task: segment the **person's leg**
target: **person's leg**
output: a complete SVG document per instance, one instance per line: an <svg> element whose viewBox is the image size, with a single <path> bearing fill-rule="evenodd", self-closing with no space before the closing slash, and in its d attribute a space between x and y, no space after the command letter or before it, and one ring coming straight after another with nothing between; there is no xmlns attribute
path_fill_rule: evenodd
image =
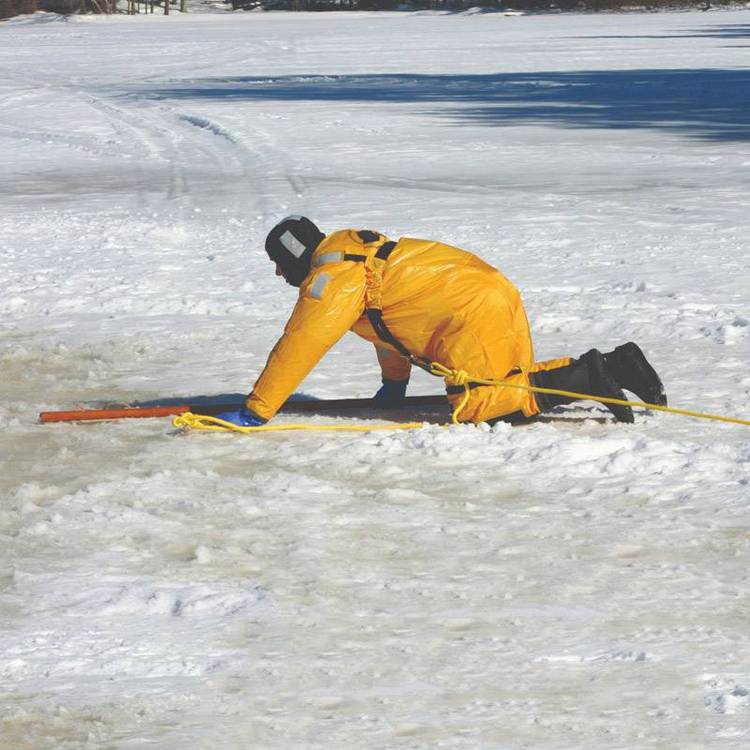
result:
<svg viewBox="0 0 750 750"><path fill-rule="evenodd" d="M494 274L489 277L491 283L481 300L481 313L461 322L459 327L446 331L441 340L441 350L436 352L435 359L449 366L462 369L472 377L491 380L503 380L513 385L528 386L528 371L533 365L533 348L528 323L518 290L506 280L498 281ZM499 386L472 385L469 399L458 415L459 421L479 423L508 415L514 420L529 417L537 412L532 393L522 388ZM464 398L464 387L450 386L448 390L448 399L455 410Z"/></svg>
<svg viewBox="0 0 750 750"><path fill-rule="evenodd" d="M578 399L560 395L534 392L513 386L528 386L565 391L621 400L628 400L619 385L606 369L603 355L595 348L577 359L566 357L532 364L531 371L522 371L517 368L511 369L503 379L509 386L480 386L472 389L469 401L459 416L460 421L485 422L492 424L503 422L517 424L530 421L537 415L550 410L559 405L569 404ZM631 407L617 404L605 404L619 422L633 423L634 419ZM449 389L449 401L455 407L463 397L463 388L456 387Z"/></svg>
<svg viewBox="0 0 750 750"><path fill-rule="evenodd" d="M627 400L614 371L620 376L630 372L628 365L632 354L630 348L619 347L608 355L611 369L607 369L607 359L597 350L592 350L576 360L568 357L534 363L531 334L522 301L515 287L506 282L501 294L489 296L484 303L485 315L458 329L444 338L444 351L436 352L436 361L443 361L449 366L459 366L472 376L489 379L502 378L509 386L479 386L472 388L469 400L459 415L459 421L494 423L498 421L521 422L558 405L570 403L576 399L550 394L535 393L512 385L541 387L623 400ZM606 404L618 421L634 422L630 406ZM455 408L463 397L463 388L452 387L448 389L448 400ZM626 382L634 387L635 379L626 377Z"/></svg>
<svg viewBox="0 0 750 750"><path fill-rule="evenodd" d="M486 411L493 411L498 416L492 416L484 420L491 425L501 422L512 424L519 424L532 422L539 413L533 392L507 388L505 392L515 390L515 395L517 410L501 414L496 410L501 404L496 400L486 407ZM543 370L557 369L567 366L574 360L570 357L564 357L540 362L534 362L525 373L518 368L504 379L511 383L516 383L527 386L531 385L529 378L531 373ZM530 337L528 337L528 352L531 352L531 344Z"/></svg>
<svg viewBox="0 0 750 750"><path fill-rule="evenodd" d="M626 400L625 395L615 380L606 369L604 357L598 350L593 349L577 359L571 360L569 364L551 369L539 369L529 374L529 382L533 387L585 394L621 400ZM534 399L540 413L548 411L556 406L570 403L580 399L554 394L534 392ZM605 404L618 421L630 423L634 421L631 407L617 404Z"/></svg>

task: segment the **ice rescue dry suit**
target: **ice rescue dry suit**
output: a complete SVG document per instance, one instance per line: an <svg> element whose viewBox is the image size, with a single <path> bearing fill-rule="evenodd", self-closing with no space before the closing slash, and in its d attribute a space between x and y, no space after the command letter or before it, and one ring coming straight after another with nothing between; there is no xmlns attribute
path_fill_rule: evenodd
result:
<svg viewBox="0 0 750 750"><path fill-rule="evenodd" d="M300 286L299 298L286 326L246 402L247 408L261 417L270 419L333 344L349 329L375 344L384 380L407 380L412 364L376 333L365 312L375 299L382 310L382 318L393 337L412 354L481 379L506 379L512 383L529 384L528 373L569 365L570 357L535 364L529 327L519 291L503 274L471 253L437 242L403 237L393 244L384 236L370 231L342 230L326 236L313 253L310 272ZM480 422L509 415L532 416L540 411L532 392L496 386L473 386L470 399L460 414L461 421ZM387 246L390 251L385 262L376 260L378 250ZM454 406L462 395L448 390L448 398Z"/></svg>

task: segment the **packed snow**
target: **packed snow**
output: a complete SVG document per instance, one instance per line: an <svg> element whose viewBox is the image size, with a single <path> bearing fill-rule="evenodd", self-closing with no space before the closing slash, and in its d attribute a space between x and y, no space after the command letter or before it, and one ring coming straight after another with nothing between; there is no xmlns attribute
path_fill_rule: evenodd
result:
<svg viewBox="0 0 750 750"><path fill-rule="evenodd" d="M750 15L738 12L522 16L426 13L219 13L124 17L22 17L0 24L0 363L3 395L0 404L0 749L181 748L548 750L745 749L750 742L750 432L747 427L639 410L634 425L614 424L594 403L560 409L561 424L425 427L409 431L354 433L182 434L166 420L38 425L39 411L172 398L244 394L251 388L294 303L296 292L279 281L262 248L266 232L287 213L306 213L328 231L351 226L441 240L472 250L507 273L524 295L540 359L638 341L658 368L673 406L750 419L750 210ZM372 348L351 335L333 349L299 389L304 396L370 397L380 383ZM416 372L409 393L439 393L440 381Z"/></svg>

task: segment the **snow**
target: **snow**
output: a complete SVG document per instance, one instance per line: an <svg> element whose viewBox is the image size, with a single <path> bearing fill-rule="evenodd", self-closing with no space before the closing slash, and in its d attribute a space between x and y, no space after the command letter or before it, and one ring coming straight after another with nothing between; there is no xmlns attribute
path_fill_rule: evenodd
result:
<svg viewBox="0 0 750 750"><path fill-rule="evenodd" d="M293 304L295 292L278 281L261 248L266 231L287 213L307 213L329 231L349 225L444 240L474 251L506 272L524 294L540 359L638 341L661 372L673 406L750 418L749 262L750 108L746 12L528 16L425 13L224 13L123 17L23 17L0 24L0 368L3 378L0 405L0 749L99 748L460 748L746 748L750 739L750 647L748 597L750 434L745 427L641 411L632 426L595 421L514 428L428 425L415 431L357 433L181 434L161 420L88 425L38 425L38 411L167 397L242 394L251 387ZM351 336L337 345L299 390L320 397L370 396L380 380L370 347ZM417 372L409 393L438 393L439 382ZM560 414L604 415L598 406L586 404Z"/></svg>

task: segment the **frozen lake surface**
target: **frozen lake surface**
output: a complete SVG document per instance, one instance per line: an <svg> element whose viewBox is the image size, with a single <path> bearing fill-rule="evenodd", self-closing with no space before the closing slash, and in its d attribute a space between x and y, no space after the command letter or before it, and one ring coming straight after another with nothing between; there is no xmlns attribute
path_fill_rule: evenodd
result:
<svg viewBox="0 0 750 750"><path fill-rule="evenodd" d="M0 24L0 457L0 750L180 748L575 750L743 750L750 745L750 431L745 427L640 412L634 426L599 422L490 429L469 426L386 433L177 434L166 419L89 425L38 425L37 412L116 401L242 393L252 386L294 303L295 291L278 282L261 246L267 230L288 213L307 213L327 231L350 226L442 240L474 251L504 271L523 291L540 359L638 341L658 367L673 406L750 418L750 211L750 15L734 12L506 17L501 14L204 14L164 17L62 18L42 14ZM300 390L320 398L370 396L380 383L371 347L351 336L336 346ZM417 372L409 393L439 393L440 382ZM574 413L603 414L590 402Z"/></svg>

